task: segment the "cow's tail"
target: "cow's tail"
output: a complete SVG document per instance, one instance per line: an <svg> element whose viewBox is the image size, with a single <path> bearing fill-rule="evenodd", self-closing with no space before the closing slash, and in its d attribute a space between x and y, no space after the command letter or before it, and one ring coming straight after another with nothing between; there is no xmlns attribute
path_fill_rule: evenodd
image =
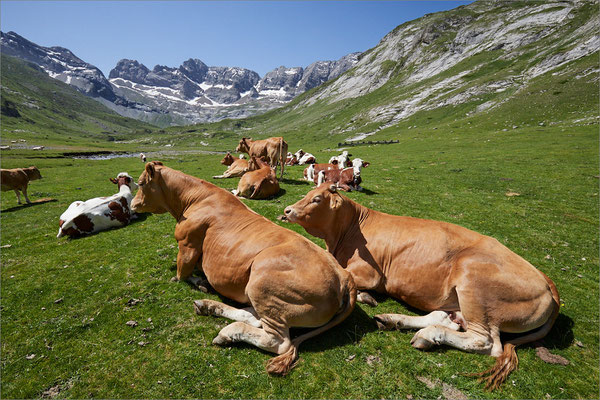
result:
<svg viewBox="0 0 600 400"><path fill-rule="evenodd" d="M486 383L486 390L494 390L502 384L511 372L518 368L518 359L515 348L520 345L536 341L546 336L551 329L559 313L560 307L560 297L554 282L544 274L542 273L547 282L552 294L554 302L554 308L546 323L532 333L507 341L504 345L503 353L496 359L496 363L491 369L474 375L481 377L479 378Z"/></svg>
<svg viewBox="0 0 600 400"><path fill-rule="evenodd" d="M289 349L284 353L267 361L266 369L269 374L285 376L296 365L299 345L306 340L315 336L337 325L347 318L353 310L356 302L357 291L353 278L347 277L345 283L341 306L337 314L326 324L322 326L293 339Z"/></svg>
<svg viewBox="0 0 600 400"><path fill-rule="evenodd" d="M279 160L281 168L281 172L280 179L282 179L283 178L285 162L285 156L287 153L287 145L282 136L282 138L280 138L279 148L280 146L279 153ZM284 149L285 146L285 151Z"/></svg>

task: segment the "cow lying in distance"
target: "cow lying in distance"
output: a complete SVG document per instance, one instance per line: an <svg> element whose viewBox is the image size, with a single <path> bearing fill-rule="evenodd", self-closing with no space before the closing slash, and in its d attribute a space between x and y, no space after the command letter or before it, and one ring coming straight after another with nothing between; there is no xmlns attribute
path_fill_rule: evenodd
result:
<svg viewBox="0 0 600 400"><path fill-rule="evenodd" d="M138 186L126 172L118 173L117 178L110 178L110 181L118 185L119 192L109 197L101 197L90 199L86 201L74 201L60 217L57 238L67 235L71 237L77 237L111 228L127 225L133 217L130 207L131 202L133 198L132 190Z"/></svg>
<svg viewBox="0 0 600 400"><path fill-rule="evenodd" d="M298 160L295 154L288 152L286 157L285 164L287 166L292 166L298 164Z"/></svg>
<svg viewBox="0 0 600 400"><path fill-rule="evenodd" d="M238 184L237 190L232 191L233 195L244 197L251 199L263 199L268 198L278 193L280 188L275 172L264 160L253 156L249 162L249 171L243 175Z"/></svg>
<svg viewBox="0 0 600 400"><path fill-rule="evenodd" d="M302 149L300 149L294 154L297 160L299 165L312 164L316 163L316 158L312 154L304 152Z"/></svg>
<svg viewBox="0 0 600 400"><path fill-rule="evenodd" d="M370 162L364 162L361 158L357 158L352 161L353 166L342 170L338 169L323 170L319 172L318 176L314 180L318 187L325 182L328 182L336 185L340 189L346 191L350 191L354 190L361 191L363 190L360 184L362 182L361 173L361 168L369 166Z"/></svg>
<svg viewBox="0 0 600 400"><path fill-rule="evenodd" d="M317 164L311 164L304 169L303 175L305 180L309 181L314 182L320 171L333 169L337 170L339 167L337 160L334 160L333 163L325 164L327 163Z"/></svg>
<svg viewBox="0 0 600 400"><path fill-rule="evenodd" d="M285 209L284 214L287 220L300 224L309 233L325 240L328 249L343 267L351 273L359 291L373 290L401 300L411 306L430 313L426 316L411 316L396 314L382 314L374 317L381 329L420 329L411 340L412 347L426 349L443 344L466 351L486 354L497 358L495 367L479 375L487 381L487 387L493 389L500 385L518 364L515 346L539 340L549 332L559 312L560 298L554 283L543 273L495 239L450 223L386 214L365 207L338 193L333 185L325 184L311 191L301 200ZM501 343L500 332L521 333L525 335ZM357 300L372 300L362 292Z"/></svg>
<svg viewBox="0 0 600 400"><path fill-rule="evenodd" d="M213 179L219 179L235 177L239 177L245 174L248 170L248 160L242 159L242 155L240 155L240 158L236 159L228 152L221 161L221 164L228 166L227 170L221 175L213 176Z"/></svg>
<svg viewBox="0 0 600 400"><path fill-rule="evenodd" d="M334 162L336 159L340 169L352 166L352 164L350 158L353 155L344 150L341 155L336 156L332 156L329 160L330 164Z"/></svg>
<svg viewBox="0 0 600 400"><path fill-rule="evenodd" d="M0 183L1 191L5 191L14 190L17 197L18 204L21 204L20 195L19 191L23 192L23 194L27 203L31 203L27 194L27 188L30 181L43 178L42 177L37 167L33 166L27 168L5 169L1 169Z"/></svg>
<svg viewBox="0 0 600 400"><path fill-rule="evenodd" d="M285 162L285 156L288 151L288 145L282 137L273 137L263 140L253 140L250 138L242 138L239 143L236 149L237 152L246 152L250 157L254 156L259 158L262 157L272 167L276 170L278 163L281 167L281 171L280 178L283 177Z"/></svg>
<svg viewBox="0 0 600 400"><path fill-rule="evenodd" d="M234 342L245 342L278 355L267 363L267 371L272 374L285 375L294 367L299 345L304 341L342 322L354 309L356 290L350 274L341 268L331 255L303 236L275 224L254 212L230 193L208 182L169 168L155 162L149 162L139 179L140 188L132 203L132 209L137 212L170 213L177 221L174 235L179 245L177 260L177 280L189 280L196 265L202 270L211 286L221 295L248 306L241 310L214 300L198 300L193 303L197 314L220 316L237 321L223 328L212 343L227 346ZM316 328L292 339L289 332L292 327Z"/></svg>

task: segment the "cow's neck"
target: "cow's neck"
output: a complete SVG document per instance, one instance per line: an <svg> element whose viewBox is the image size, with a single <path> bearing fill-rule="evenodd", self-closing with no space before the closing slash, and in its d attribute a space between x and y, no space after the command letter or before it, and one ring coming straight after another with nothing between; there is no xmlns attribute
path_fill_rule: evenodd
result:
<svg viewBox="0 0 600 400"><path fill-rule="evenodd" d="M332 224L332 228L328 230L324 238L329 252L335 256L336 252L342 248L343 244L348 242L353 235L360 232L362 226L369 215L369 209L345 197L336 214L336 217Z"/></svg>
<svg viewBox="0 0 600 400"><path fill-rule="evenodd" d="M192 204L196 204L206 196L206 190L201 186L207 184L204 181L184 174L178 171L163 168L161 171L161 187L165 201L165 207L170 214L179 222L183 217L185 212Z"/></svg>

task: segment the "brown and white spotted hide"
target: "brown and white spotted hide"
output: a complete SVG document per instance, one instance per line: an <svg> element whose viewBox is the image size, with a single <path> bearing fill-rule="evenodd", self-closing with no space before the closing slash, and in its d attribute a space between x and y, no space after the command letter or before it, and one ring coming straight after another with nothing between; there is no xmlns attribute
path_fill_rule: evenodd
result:
<svg viewBox="0 0 600 400"><path fill-rule="evenodd" d="M132 188L136 188L137 184L133 180L127 173L121 173L115 178L110 178L111 182L118 185L119 192L109 197L101 197L90 199L86 201L75 201L69 207L60 217L59 222L59 230L57 237L67 235L71 237L76 237L108 229L114 227L118 227L126 225L130 222L134 215L130 208L131 201L133 197Z"/></svg>

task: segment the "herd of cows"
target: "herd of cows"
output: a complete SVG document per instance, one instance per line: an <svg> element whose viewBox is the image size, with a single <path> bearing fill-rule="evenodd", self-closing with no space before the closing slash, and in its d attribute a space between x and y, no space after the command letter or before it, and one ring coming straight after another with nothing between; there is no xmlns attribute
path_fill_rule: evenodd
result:
<svg viewBox="0 0 600 400"><path fill-rule="evenodd" d="M338 190L360 190L360 170L369 164L345 152L324 164L317 164L314 156L300 151L290 155L283 137L252 141L244 137L235 151L248 153L249 160L233 157L228 153L220 163L229 166L224 174L213 178L240 177L238 188L231 193L207 181L170 168L157 161L147 162L137 183L125 172L110 180L120 188L113 196L74 202L60 217L58 236L77 236L129 223L136 213L170 213L177 221L174 234L178 247L176 280L187 280L205 291L210 287L223 296L247 306L238 308L208 299L193 301L196 314L221 316L235 321L221 330L212 343L220 345L245 342L278 355L267 362L268 373L286 375L295 365L299 344L342 322L352 311L357 301L374 306L378 304L368 291L388 295L428 314L423 316L381 314L374 317L379 329L418 329L410 343L417 349L428 349L438 344L495 357L497 363L489 370L478 374L490 389L497 388L518 365L515 346L541 339L550 331L558 315L560 300L556 286L544 273L494 239L450 223L387 214L370 209L341 194ZM254 212L235 197L268 198L280 191L275 169L280 165L280 180L286 165L308 164L303 176L317 185L300 200L284 209L282 220L301 225L308 233L325 241L328 250ZM20 204L19 190L26 196L27 181L42 178L36 167L2 171L2 190L15 190ZM290 335L290 328L313 328L293 339ZM523 334L502 343L500 332ZM193 275L197 268L201 276Z"/></svg>

